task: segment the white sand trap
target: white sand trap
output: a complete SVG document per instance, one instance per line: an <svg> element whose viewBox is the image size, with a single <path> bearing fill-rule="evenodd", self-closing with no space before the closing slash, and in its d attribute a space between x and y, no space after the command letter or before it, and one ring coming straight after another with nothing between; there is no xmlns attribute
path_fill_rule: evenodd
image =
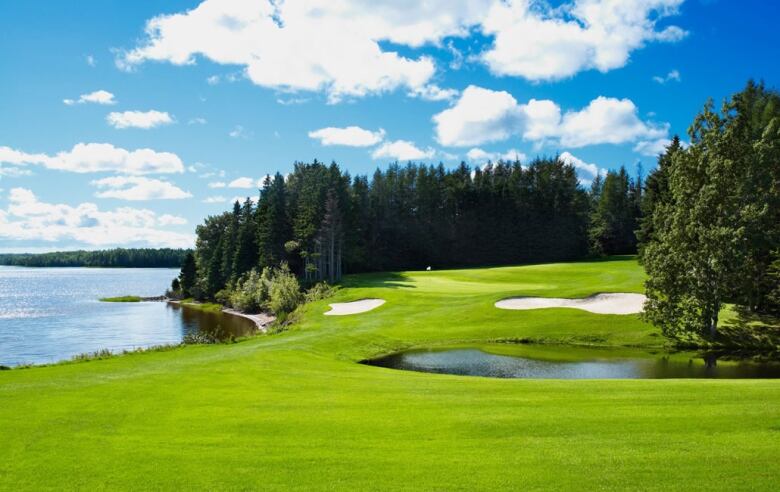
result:
<svg viewBox="0 0 780 492"><path fill-rule="evenodd" d="M501 309L520 310L547 308L575 308L599 314L617 314L621 315L638 313L642 312L646 298L643 294L625 293L603 293L580 299L525 297L511 298L502 300L495 303L496 307Z"/></svg>
<svg viewBox="0 0 780 492"><path fill-rule="evenodd" d="M386 302L384 299L364 299L356 301L343 303L334 303L330 304L331 310L324 313L326 315L349 315L362 313L370 311L382 305Z"/></svg>

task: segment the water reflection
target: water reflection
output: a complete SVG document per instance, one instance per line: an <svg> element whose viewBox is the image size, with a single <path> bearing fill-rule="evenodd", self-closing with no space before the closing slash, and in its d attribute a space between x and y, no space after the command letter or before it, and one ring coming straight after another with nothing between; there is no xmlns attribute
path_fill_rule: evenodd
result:
<svg viewBox="0 0 780 492"><path fill-rule="evenodd" d="M368 364L396 369L436 373L504 378L595 379L659 379L682 378L721 378L726 379L749 378L780 378L780 364L773 362L734 361L718 360L711 356L704 358L690 354L670 354L656 355L637 352L635 358L622 353L614 356L602 350L595 350L589 357L581 351L570 360L560 360L560 353L551 359L545 359L542 351L537 350L538 358L496 354L477 348L456 348L452 349L429 351L415 351L395 354L367 362Z"/></svg>
<svg viewBox="0 0 780 492"><path fill-rule="evenodd" d="M239 316L201 310L196 308L183 307L177 304L168 303L167 307L181 316L182 338L194 337L196 338L200 335L205 335L211 339L222 341L238 338L250 335L256 331L256 326L253 321Z"/></svg>

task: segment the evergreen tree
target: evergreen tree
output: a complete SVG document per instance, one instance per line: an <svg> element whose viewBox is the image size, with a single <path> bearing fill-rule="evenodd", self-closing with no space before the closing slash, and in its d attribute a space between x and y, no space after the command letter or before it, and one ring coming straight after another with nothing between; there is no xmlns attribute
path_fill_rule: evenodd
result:
<svg viewBox="0 0 780 492"><path fill-rule="evenodd" d="M188 253L185 257L181 267L179 278L180 289L183 297L191 297L195 296L195 289L197 282L197 268L194 254ZM174 291L179 289L174 288Z"/></svg>
<svg viewBox="0 0 780 492"><path fill-rule="evenodd" d="M256 223L253 203L251 199L247 198L241 208L239 215L239 225L236 243L234 248L233 267L234 274L236 278L240 277L254 268L257 264L258 249L257 242L257 227Z"/></svg>

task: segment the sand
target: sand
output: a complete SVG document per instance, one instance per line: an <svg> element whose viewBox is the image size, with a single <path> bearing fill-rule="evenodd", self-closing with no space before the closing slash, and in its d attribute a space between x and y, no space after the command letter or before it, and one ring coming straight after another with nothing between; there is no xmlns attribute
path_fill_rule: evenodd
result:
<svg viewBox="0 0 780 492"><path fill-rule="evenodd" d="M386 300L380 299L364 299L356 301L343 303L334 303L330 304L331 310L324 313L326 315L349 315L367 312L372 310L384 304Z"/></svg>
<svg viewBox="0 0 780 492"><path fill-rule="evenodd" d="M525 297L511 298L502 300L495 303L496 307L501 309L520 310L547 308L575 308L599 314L634 314L642 312L646 298L643 294L625 293L603 293L580 299Z"/></svg>

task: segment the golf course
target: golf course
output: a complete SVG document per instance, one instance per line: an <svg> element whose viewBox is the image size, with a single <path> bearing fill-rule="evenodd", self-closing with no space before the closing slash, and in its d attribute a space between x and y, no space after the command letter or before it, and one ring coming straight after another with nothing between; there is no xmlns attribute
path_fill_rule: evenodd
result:
<svg viewBox="0 0 780 492"><path fill-rule="evenodd" d="M592 261L456 270L347 275L334 296L301 306L285 331L222 344L184 346L88 361L0 371L0 490L38 489L208 489L489 490L493 489L754 490L776 490L780 479L780 381L771 379L626 379L604 380L506 379L411 372L371 366L359 362L404 350L502 342L502 347L549 348L559 355L591 346L619 350L662 350L667 340L636 314L612 315L567 308L509 310L496 308L494 303L511 297L582 298L601 293L642 293L645 273L633 256ZM363 299L386 301L365 313L325 317L330 305Z"/></svg>

